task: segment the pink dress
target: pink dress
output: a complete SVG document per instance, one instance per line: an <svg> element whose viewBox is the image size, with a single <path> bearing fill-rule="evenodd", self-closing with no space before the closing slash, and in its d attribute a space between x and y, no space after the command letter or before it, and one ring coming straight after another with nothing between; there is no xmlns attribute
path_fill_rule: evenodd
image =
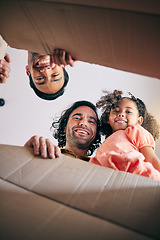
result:
<svg viewBox="0 0 160 240"><path fill-rule="evenodd" d="M152 178L160 181L160 172L155 169L151 163L144 161L145 159L143 154L139 152L139 149L145 146L149 146L155 149L155 143L153 138L151 134L141 126L137 124L136 126L131 126L124 130L120 130L115 132L106 139L98 149L96 153L95 157L91 158L89 162L99 165L115 169L116 170L124 171Z"/></svg>

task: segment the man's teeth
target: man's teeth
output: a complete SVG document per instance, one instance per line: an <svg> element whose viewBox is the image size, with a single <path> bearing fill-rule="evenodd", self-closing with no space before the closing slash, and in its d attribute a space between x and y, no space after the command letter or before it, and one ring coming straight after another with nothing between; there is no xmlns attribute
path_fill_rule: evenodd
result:
<svg viewBox="0 0 160 240"><path fill-rule="evenodd" d="M78 130L76 131L83 134L87 134L87 132L82 130Z"/></svg>
<svg viewBox="0 0 160 240"><path fill-rule="evenodd" d="M47 60L44 60L40 61L37 63L38 65L45 64L49 64L51 63Z"/></svg>

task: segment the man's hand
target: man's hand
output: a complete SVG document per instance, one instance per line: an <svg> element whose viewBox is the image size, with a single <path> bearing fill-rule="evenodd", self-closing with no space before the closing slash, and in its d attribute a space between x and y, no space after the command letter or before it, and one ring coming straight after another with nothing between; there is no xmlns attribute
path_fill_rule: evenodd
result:
<svg viewBox="0 0 160 240"><path fill-rule="evenodd" d="M69 65L72 67L74 66L77 61L78 60L76 60L73 58L72 57L70 54L65 51L61 49L56 49L52 52L54 53L51 56L51 60L52 58L51 62L52 62L60 66L66 67L64 66Z"/></svg>
<svg viewBox="0 0 160 240"><path fill-rule="evenodd" d="M60 157L61 155L61 151L59 147L54 145L49 139L45 139L44 137L33 136L25 143L24 147L30 147L34 148L34 153L35 155L39 155L43 158L52 158Z"/></svg>
<svg viewBox="0 0 160 240"><path fill-rule="evenodd" d="M9 77L9 74L11 70L10 67L10 58L9 54L6 53L4 59L2 60L1 58L0 63L0 83L5 83L7 78Z"/></svg>

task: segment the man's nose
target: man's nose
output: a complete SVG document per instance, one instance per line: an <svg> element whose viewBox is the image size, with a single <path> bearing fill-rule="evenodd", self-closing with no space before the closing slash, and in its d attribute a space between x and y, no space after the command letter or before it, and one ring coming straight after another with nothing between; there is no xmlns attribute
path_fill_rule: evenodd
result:
<svg viewBox="0 0 160 240"><path fill-rule="evenodd" d="M83 119L81 119L79 123L80 126L87 126L87 120Z"/></svg>
<svg viewBox="0 0 160 240"><path fill-rule="evenodd" d="M40 73L41 72L44 74L46 74L51 71L51 67L49 66L45 66L47 67L42 67L44 68L40 69Z"/></svg>
<svg viewBox="0 0 160 240"><path fill-rule="evenodd" d="M45 67L39 71L45 76L46 80L49 80L50 79L51 71L51 67L50 66L46 67Z"/></svg>

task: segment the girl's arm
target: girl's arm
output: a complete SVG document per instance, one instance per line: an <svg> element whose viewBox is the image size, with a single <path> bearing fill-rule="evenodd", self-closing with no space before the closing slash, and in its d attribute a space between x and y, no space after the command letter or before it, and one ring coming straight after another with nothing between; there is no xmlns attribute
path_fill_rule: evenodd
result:
<svg viewBox="0 0 160 240"><path fill-rule="evenodd" d="M140 152L144 155L145 159L146 162L150 162L153 166L153 167L159 171L160 173L160 161L158 157L156 155L152 147L147 146L142 148L141 147Z"/></svg>

